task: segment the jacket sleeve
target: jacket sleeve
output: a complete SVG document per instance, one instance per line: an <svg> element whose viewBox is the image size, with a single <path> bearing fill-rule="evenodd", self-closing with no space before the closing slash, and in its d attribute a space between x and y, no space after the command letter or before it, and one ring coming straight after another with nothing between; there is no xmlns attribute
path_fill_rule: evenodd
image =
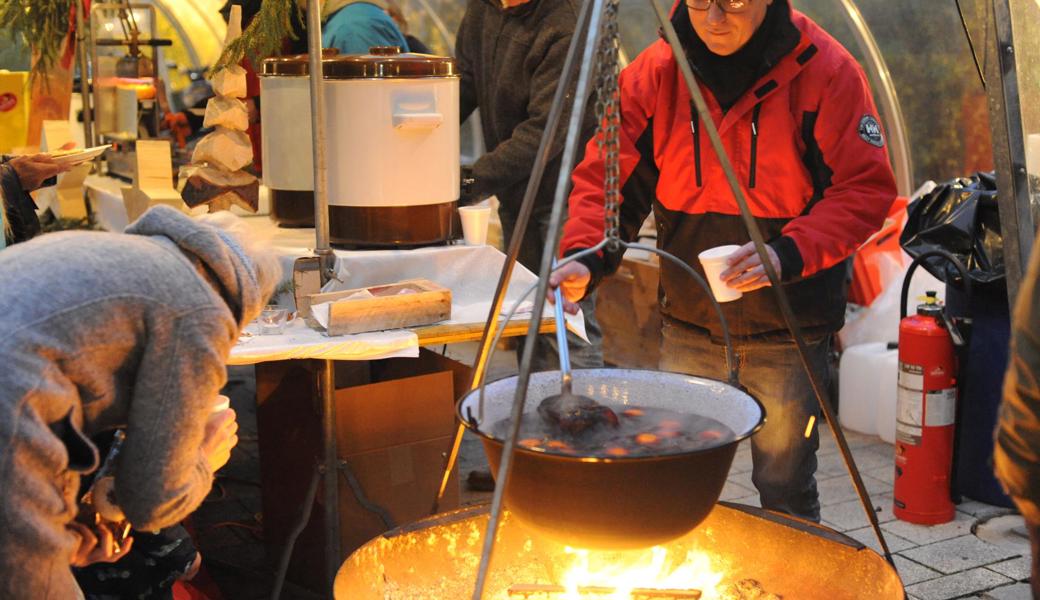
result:
<svg viewBox="0 0 1040 600"><path fill-rule="evenodd" d="M656 92L651 62L643 58L649 53L645 52L621 72L619 80L621 110L620 151L620 179L621 193L620 236L626 241L632 241L651 210L656 193L658 170L653 158L652 107ZM573 189L569 197L569 213L560 247L563 255L568 256L596 245L604 238L604 164L594 135L587 145L584 159L576 168L572 176ZM618 253L601 253L579 259L592 272L592 281L587 290L591 292L603 277L613 273L620 264L622 256Z"/></svg>
<svg viewBox="0 0 1040 600"><path fill-rule="evenodd" d="M563 75L563 68L572 35L557 35L552 39L545 41L545 52L531 56L527 63L536 65L531 76L531 86L527 107L527 118L514 128L509 139L502 142L475 162L473 167L475 192L482 195L497 194L528 179L541 141L558 83ZM555 158L562 150L565 136L557 134L549 159ZM569 110L565 110L562 122L567 123ZM543 44L535 44L535 49Z"/></svg>
<svg viewBox="0 0 1040 600"><path fill-rule="evenodd" d="M116 473L116 493L120 506L136 529L154 531L177 523L194 511L210 490L213 475L201 450L205 425L217 396L226 379L225 361L236 332L235 327L226 311L212 310L192 314L178 318L165 336L155 331L142 355L132 396L125 444Z"/></svg>
<svg viewBox="0 0 1040 600"><path fill-rule="evenodd" d="M868 85L861 69L851 61L836 68L823 96L812 135L818 144L824 162L830 171L830 184L808 213L792 220L783 228L782 237L773 244L784 264L785 280L800 276L806 277L843 261L880 228L897 194L894 175L890 166L884 139ZM797 265L801 262L800 272L791 272L791 265Z"/></svg>
<svg viewBox="0 0 1040 600"><path fill-rule="evenodd" d="M995 473L1031 525L1040 524L1040 430L1040 280L1040 245L1036 245L1033 250L1028 270L1017 298L1012 327L1012 344L1009 364L1004 383L1003 401L999 411L994 458Z"/></svg>
<svg viewBox="0 0 1040 600"><path fill-rule="evenodd" d="M468 38L470 27L469 22L473 13L473 9L471 5L467 10L459 27L456 37L456 59L459 70L460 78L460 125L465 122L468 118L478 107L478 100L475 87L474 68L468 46Z"/></svg>

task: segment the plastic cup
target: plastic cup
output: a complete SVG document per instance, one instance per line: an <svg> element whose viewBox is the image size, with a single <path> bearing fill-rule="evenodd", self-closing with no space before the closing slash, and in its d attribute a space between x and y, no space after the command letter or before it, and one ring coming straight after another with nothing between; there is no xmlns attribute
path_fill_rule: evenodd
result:
<svg viewBox="0 0 1040 600"><path fill-rule="evenodd" d="M230 408L230 401L229 397L222 395L218 395L218 401L212 406L211 413L215 414L221 412Z"/></svg>
<svg viewBox="0 0 1040 600"><path fill-rule="evenodd" d="M283 308L273 305L268 305L263 310L258 318L259 329L261 335L278 335L282 334L287 321L289 312L287 308Z"/></svg>
<svg viewBox="0 0 1040 600"><path fill-rule="evenodd" d="M716 299L720 303L733 301L742 298L742 292L728 286L720 277L721 273L727 269L727 259L741 247L737 245L725 245L706 250L697 255L705 272L706 278Z"/></svg>
<svg viewBox="0 0 1040 600"><path fill-rule="evenodd" d="M490 206L465 206L458 209L462 226L465 244L471 246L480 246L486 244L489 220L491 210Z"/></svg>

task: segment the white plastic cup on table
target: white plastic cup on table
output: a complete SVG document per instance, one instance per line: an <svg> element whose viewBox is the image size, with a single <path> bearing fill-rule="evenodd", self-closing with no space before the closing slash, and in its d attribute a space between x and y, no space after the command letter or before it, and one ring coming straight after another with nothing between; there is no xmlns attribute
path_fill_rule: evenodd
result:
<svg viewBox="0 0 1040 600"><path fill-rule="evenodd" d="M283 333L285 325L287 321L289 312L287 308L283 308L275 305L268 305L263 310L258 318L259 331L261 335L278 335Z"/></svg>
<svg viewBox="0 0 1040 600"><path fill-rule="evenodd" d="M742 298L742 292L728 286L720 277L721 273L728 268L727 261L730 256L741 247L737 245L726 245L712 248L701 252L698 257L705 272L706 278L716 299L720 303L733 301Z"/></svg>
<svg viewBox="0 0 1040 600"><path fill-rule="evenodd" d="M480 246L486 244L491 207L484 205L475 205L473 206L466 206L458 208L460 218L462 225L465 244L471 246Z"/></svg>

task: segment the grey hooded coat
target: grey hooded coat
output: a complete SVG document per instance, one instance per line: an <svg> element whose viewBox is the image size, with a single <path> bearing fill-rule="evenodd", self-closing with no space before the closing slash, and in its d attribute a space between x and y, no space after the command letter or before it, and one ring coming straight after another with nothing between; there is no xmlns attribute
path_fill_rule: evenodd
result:
<svg viewBox="0 0 1040 600"><path fill-rule="evenodd" d="M0 494L0 598L75 598L76 590L68 559L79 539L65 527L75 515L79 476L98 466L97 450L86 438L105 429L126 427L127 437L115 476L117 500L136 529L153 530L179 522L198 506L211 487L213 476L200 449L208 413L226 379L225 362L242 326L257 316L275 281L259 282L252 262L226 233L162 206L149 211L124 233L70 232L46 235L0 252Z"/></svg>

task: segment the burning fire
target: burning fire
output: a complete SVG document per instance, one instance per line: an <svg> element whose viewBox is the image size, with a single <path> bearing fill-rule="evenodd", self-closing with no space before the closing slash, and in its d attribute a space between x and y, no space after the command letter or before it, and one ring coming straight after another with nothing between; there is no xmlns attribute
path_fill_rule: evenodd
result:
<svg viewBox="0 0 1040 600"><path fill-rule="evenodd" d="M669 552L663 547L656 547L635 553L591 553L587 550L568 548L564 551L573 558L571 566L563 575L559 583L566 591L560 596L561 600L581 600L588 597L580 590L590 588L611 589L609 594L595 596L604 600L631 600L634 590L659 589L688 590L700 590L702 600L713 600L719 597L718 587L724 576L707 554L691 550L684 556L669 556Z"/></svg>

